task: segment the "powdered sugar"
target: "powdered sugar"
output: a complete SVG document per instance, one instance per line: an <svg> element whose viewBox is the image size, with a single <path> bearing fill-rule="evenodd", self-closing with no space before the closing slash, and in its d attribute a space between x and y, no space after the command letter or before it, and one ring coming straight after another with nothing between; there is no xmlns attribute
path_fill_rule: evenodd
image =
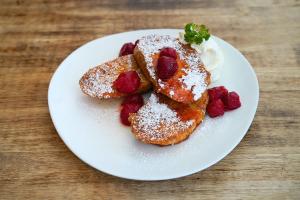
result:
<svg viewBox="0 0 300 200"><path fill-rule="evenodd" d="M174 95L174 91L172 89L169 93L170 96L172 97Z"/></svg>
<svg viewBox="0 0 300 200"><path fill-rule="evenodd" d="M207 83L205 81L207 74L204 70L200 69L204 67L200 57L199 53L191 49L191 50L187 51L183 44L179 42L179 40L174 37L167 35L156 35L152 34L152 35L145 36L140 39L137 46L144 56L146 63L146 67L149 74L155 81L156 79L160 88L165 88L166 86L165 82L160 79L156 76L155 70L155 66L153 66L153 60L152 56L160 51L163 47L170 47L175 49L178 54L180 60L184 60L188 66L188 71L184 68L179 69L183 71L182 76L179 80L182 84L183 89L190 90L194 96L195 101L200 98L207 87ZM169 94L173 96L175 94Z"/></svg>
<svg viewBox="0 0 300 200"><path fill-rule="evenodd" d="M88 94L89 96L101 98L111 98L110 94L116 92L113 88L113 82L117 79L119 75L121 70L125 67L130 68L134 68L132 67L136 66L134 59L132 55L130 55L126 56L120 57L114 60L100 65L91 69L84 75L80 81L81 89L82 89L84 93Z"/></svg>
<svg viewBox="0 0 300 200"><path fill-rule="evenodd" d="M83 86L82 88L84 92L93 97L104 96L102 97L107 98L108 96L103 94L108 93L112 93L113 91L113 87L112 89L113 81L117 78L114 76L107 75L111 73L111 67L105 64L103 64L99 66L99 67L91 69L88 73L89 73L88 78L83 80Z"/></svg>
<svg viewBox="0 0 300 200"><path fill-rule="evenodd" d="M153 79L156 79L155 69L153 65L153 61L152 56L156 53L158 53L161 49L165 47L169 47L174 48L177 52L181 53L180 49L182 48L178 42L176 42L176 38L174 38L168 35L166 35L162 36L153 34L151 35L145 36L140 39L138 44L136 45L139 49L144 55L147 66L146 66L148 71L150 75Z"/></svg>
<svg viewBox="0 0 300 200"><path fill-rule="evenodd" d="M137 45L137 46L142 53L144 54L145 60L147 64L147 69L151 77L154 79L156 78L155 71L155 70L152 63L153 62L152 55L158 52L163 48L166 47L170 47L176 49L177 53L180 47L180 45L174 41L177 39L167 35L165 36L161 36L152 34L152 35L145 36L140 39L138 44Z"/></svg>
<svg viewBox="0 0 300 200"><path fill-rule="evenodd" d="M158 84L161 88L165 88L165 86L164 82L160 79L158 79Z"/></svg>
<svg viewBox="0 0 300 200"><path fill-rule="evenodd" d="M202 94L206 89L207 86L205 82L205 74L199 70L192 70L188 69L190 70L186 70L186 75L182 76L180 79L186 86L187 89L191 90L194 95L194 99L195 101L199 99L202 95Z"/></svg>
<svg viewBox="0 0 300 200"><path fill-rule="evenodd" d="M181 121L176 112L169 108L166 104L160 103L158 97L154 94L152 94L149 99L147 103L139 110L136 116L137 117L136 122L138 123L133 123L133 128L138 129L140 134L139 136L143 141L143 137L149 140L156 140L164 139L171 136L173 134L177 134L182 131L191 126L195 123L195 120Z"/></svg>

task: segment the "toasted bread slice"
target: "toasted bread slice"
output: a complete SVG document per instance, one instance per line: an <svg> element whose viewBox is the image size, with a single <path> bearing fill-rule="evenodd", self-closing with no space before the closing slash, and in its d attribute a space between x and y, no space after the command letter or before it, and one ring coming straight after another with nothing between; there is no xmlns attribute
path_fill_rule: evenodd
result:
<svg viewBox="0 0 300 200"><path fill-rule="evenodd" d="M140 39L134 51L134 56L137 62L147 79L151 81L154 86L154 88L157 93L161 93L178 102L186 103L191 103L199 100L204 92L206 91L207 87L210 83L210 73L204 68L199 53L188 45L183 44L177 39L167 35L159 36L161 35L148 35ZM178 69L175 75L166 81L159 79L156 74L156 68L160 50L165 47L169 47L174 48L177 52L177 59Z"/></svg>
<svg viewBox="0 0 300 200"><path fill-rule="evenodd" d="M100 65L89 70L82 77L79 82L82 91L86 94L92 97L96 97L100 99L116 98L118 97L127 96L127 94L121 93L114 89L113 83L118 77L122 72L132 71L136 71L140 77L141 83L139 88L136 93L141 93L146 91L151 88L151 84L145 77L142 73L137 64L133 56L134 55L126 55Z"/></svg>
<svg viewBox="0 0 300 200"><path fill-rule="evenodd" d="M133 133L137 139L145 143L160 145L164 146L178 143L184 140L193 133L194 129L201 123L204 118L205 114L206 106L208 102L208 95L206 91L205 91L200 99L196 102L192 104L185 104L174 101L164 95L158 94L153 93L150 97L147 103L136 113L130 114L129 120L130 120Z"/></svg>

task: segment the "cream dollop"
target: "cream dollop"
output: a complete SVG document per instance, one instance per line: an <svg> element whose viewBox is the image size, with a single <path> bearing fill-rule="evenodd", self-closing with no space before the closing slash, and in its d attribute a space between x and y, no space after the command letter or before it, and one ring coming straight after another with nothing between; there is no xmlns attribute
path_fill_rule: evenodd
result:
<svg viewBox="0 0 300 200"><path fill-rule="evenodd" d="M213 39L211 36L207 41L205 40L199 45L195 44L191 44L191 47L195 49L196 51L200 53L200 56L202 61L205 66L205 67L211 74L211 81L214 82L218 80L220 78L221 74L221 69L223 68L224 62L224 58L223 53L221 49L218 45ZM184 39L184 33L182 32L180 33L179 34L179 41L184 44L188 44L187 43Z"/></svg>

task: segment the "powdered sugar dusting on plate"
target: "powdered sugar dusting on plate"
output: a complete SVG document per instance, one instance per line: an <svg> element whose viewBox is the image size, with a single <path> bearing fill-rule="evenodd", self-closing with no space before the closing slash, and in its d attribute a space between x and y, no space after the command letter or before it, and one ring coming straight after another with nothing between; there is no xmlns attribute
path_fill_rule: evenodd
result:
<svg viewBox="0 0 300 200"><path fill-rule="evenodd" d="M139 135L142 140L145 139L155 141L162 140L186 129L193 125L195 122L195 120L181 121L176 112L171 109L164 103L160 103L158 97L154 94L152 94L149 99L147 103L137 112L135 121L132 125L134 129L139 130Z"/></svg>

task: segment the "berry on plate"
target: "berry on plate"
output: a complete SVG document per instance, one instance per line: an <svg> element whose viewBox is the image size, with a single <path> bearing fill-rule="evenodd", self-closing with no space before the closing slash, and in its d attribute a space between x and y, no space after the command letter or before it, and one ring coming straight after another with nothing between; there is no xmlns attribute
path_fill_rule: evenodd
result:
<svg viewBox="0 0 300 200"><path fill-rule="evenodd" d="M177 54L176 50L170 47L167 47L163 48L160 52L160 56L164 56L169 57L176 59L177 59Z"/></svg>
<svg viewBox="0 0 300 200"><path fill-rule="evenodd" d="M223 86L219 86L217 87L213 87L215 88L208 89L209 98L209 102L210 100L211 102L221 98L225 96L227 96L228 92L228 90Z"/></svg>
<svg viewBox="0 0 300 200"><path fill-rule="evenodd" d="M238 94L234 91L230 92L223 86L217 86L219 87L215 87L208 90L209 98L209 103L207 107L207 111L209 116L211 117L215 117L220 116L224 114L224 111L228 111L236 109L240 107L241 106L241 102Z"/></svg>
<svg viewBox="0 0 300 200"><path fill-rule="evenodd" d="M130 103L134 103L142 105L144 104L144 100L142 95L140 94L135 94L133 95L127 96L123 101L121 105L122 105L122 106Z"/></svg>
<svg viewBox="0 0 300 200"><path fill-rule="evenodd" d="M136 45L130 42L131 43L125 43L121 48L119 54L119 56L124 56L129 54L133 54L133 51Z"/></svg>
<svg viewBox="0 0 300 200"><path fill-rule="evenodd" d="M134 94L134 95L129 96L124 99L121 105L120 119L121 119L122 124L127 125L125 126L130 126L130 123L128 119L130 113L136 113L144 104L144 100L142 96L143 95L138 94Z"/></svg>
<svg viewBox="0 0 300 200"><path fill-rule="evenodd" d="M222 97L223 104L224 102L224 107L226 111L229 110L233 110L239 108L241 105L240 99L238 94L235 92L229 92L227 96Z"/></svg>
<svg viewBox="0 0 300 200"><path fill-rule="evenodd" d="M137 73L136 71L127 71L129 72L124 72L120 74L116 80L114 81L113 85L118 92L129 94L136 92L140 85L140 78Z"/></svg>
<svg viewBox="0 0 300 200"><path fill-rule="evenodd" d="M171 57L161 56L160 58L159 56L157 67L157 75L160 79L165 80L166 80L172 77L176 72L178 68L178 67L177 63L175 59Z"/></svg>
<svg viewBox="0 0 300 200"><path fill-rule="evenodd" d="M213 118L215 117L222 116L224 113L224 105L222 101L220 100L222 99L218 99L214 101L209 103L207 107L207 111L209 116Z"/></svg>

